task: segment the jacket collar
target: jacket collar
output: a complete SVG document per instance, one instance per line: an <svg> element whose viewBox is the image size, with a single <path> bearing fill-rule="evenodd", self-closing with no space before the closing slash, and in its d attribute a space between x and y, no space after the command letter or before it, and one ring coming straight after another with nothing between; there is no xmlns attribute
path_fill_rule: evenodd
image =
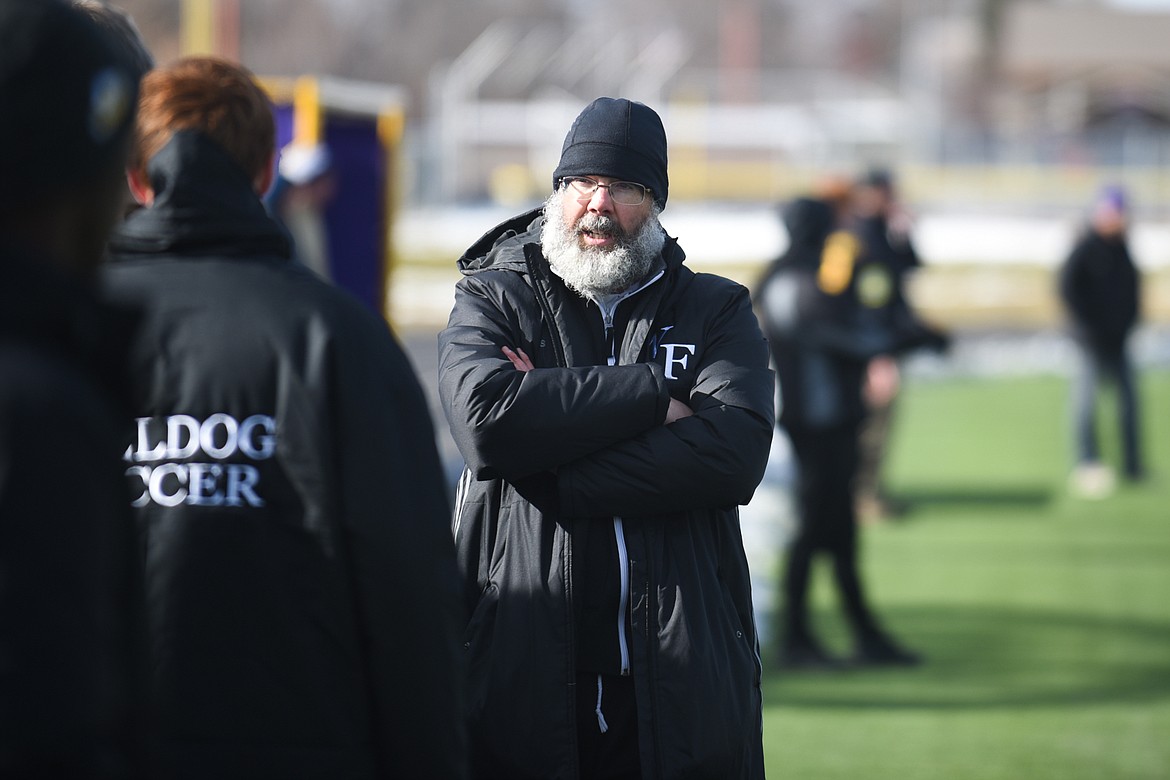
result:
<svg viewBox="0 0 1170 780"><path fill-rule="evenodd" d="M270 217L253 189L251 180L219 145L198 131L188 130L175 133L170 142L150 160L146 169L156 194L153 206L135 211L116 231L110 241L111 252L116 258L146 255L208 255L222 257L276 256L286 258L291 257L291 245L287 233Z"/></svg>
<svg viewBox="0 0 1170 780"><path fill-rule="evenodd" d="M522 271L526 269L525 244L539 244L541 231L544 223L542 208L538 207L494 226L482 235L456 262L462 274L469 275L490 268L505 268Z"/></svg>
<svg viewBox="0 0 1170 780"><path fill-rule="evenodd" d="M665 273L665 266L660 258L646 278L640 283L624 291L609 295L600 295L592 298L593 303L597 305L607 319L611 319L617 307L621 302L636 295L652 285L663 277Z"/></svg>

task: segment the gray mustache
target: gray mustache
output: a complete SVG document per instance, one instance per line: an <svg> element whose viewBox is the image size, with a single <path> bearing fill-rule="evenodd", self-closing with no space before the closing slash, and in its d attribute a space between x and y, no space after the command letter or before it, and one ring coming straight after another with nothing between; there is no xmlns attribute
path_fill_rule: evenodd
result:
<svg viewBox="0 0 1170 780"><path fill-rule="evenodd" d="M580 219L576 226L577 232L588 231L609 236L624 237L624 233L616 221L609 217L602 215L587 214Z"/></svg>

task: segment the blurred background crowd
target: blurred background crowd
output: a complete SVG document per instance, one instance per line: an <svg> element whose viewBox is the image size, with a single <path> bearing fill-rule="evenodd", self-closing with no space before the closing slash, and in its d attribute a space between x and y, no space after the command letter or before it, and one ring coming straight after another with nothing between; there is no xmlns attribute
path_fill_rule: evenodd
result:
<svg viewBox="0 0 1170 780"><path fill-rule="evenodd" d="M686 237L690 264L756 286L769 263L791 248L782 209L836 180L860 180L877 170L897 184L892 223L913 240L917 261L898 280L916 313L954 336L948 353L915 353L902 363L910 376L1037 373L1077 376L1079 415L1070 425L1072 489L1088 496L1109 493L1113 475L1075 473L1077 464L1097 459L1088 410L1096 380L1083 354L1067 335L1070 318L1067 261L1084 242L1105 201L1115 205L1128 257L1141 281L1126 332L1130 369L1170 366L1170 48L1170 3L1157 0L852 0L813 4L784 0L644 0L636 4L604 0L493 0L458 5L430 0L123 0L159 62L192 53L213 53L239 61L259 76L277 104L282 160L268 205L295 237L300 260L386 313L433 391L433 335L450 310L457 257L489 225L543 200L566 125L596 95L622 95L655 106L669 132L672 203L661 219L669 232ZM458 457L440 425L440 447L455 472ZM1141 471L1134 454L1121 470Z"/></svg>
<svg viewBox="0 0 1170 780"><path fill-rule="evenodd" d="M1156 335L1170 318L1170 173L1170 95L1165 86L1170 6L1154 1L857 0L817 4L777 0L593 2L570 0L505 0L459 5L409 0L376 3L359 0L128 0L124 3L160 62L190 52L213 52L238 60L261 76L290 114L282 140L331 150L339 176L330 181L325 224L344 222L346 188L360 177L346 173L349 122L374 122L384 149L384 254L374 299L386 292L390 315L399 328L443 322L455 273L452 261L494 218L542 200L562 132L582 104L600 94L624 95L656 107L670 132L672 207L663 217L667 230L688 236L692 262L748 283L789 241L775 207L809 191L828 173L855 175L877 165L894 171L925 267L907 282L917 305L926 315L957 327L1035 333L1058 326L1061 314L1052 274L1071 249L1101 186L1122 185L1127 191L1133 254L1145 277L1142 302L1147 328L1136 339L1140 362L1167 360L1167 349ZM1002 350L997 365L1057 368L1068 356L1048 342L1030 344L1022 359Z"/></svg>
<svg viewBox="0 0 1170 780"><path fill-rule="evenodd" d="M914 244L916 262L899 274L899 293L921 318L953 336L948 352L916 351L900 363L907 376L1053 374L1076 379L1079 410L1068 426L1070 489L1100 498L1113 489L1113 474L1078 467L1097 459L1088 410L1098 379L1113 379L1115 366L1090 376L1084 353L1068 335L1070 316L1066 264L1110 200L1117 208L1125 249L1140 280L1126 332L1128 369L1170 366L1170 69L1170 3L1153 0L1070 2L1055 0L852 0L820 4L781 0L644 0L636 5L608 0L493 0L459 5L428 0L123 0L159 61L190 53L212 53L240 61L259 76L276 102L282 155L278 180L266 202L295 237L301 260L382 310L397 329L434 398L434 334L451 310L456 258L490 225L544 199L563 133L581 106L597 95L620 95L648 103L662 115L670 140L671 207L661 217L666 230L687 240L689 264L756 286L770 263L792 247L782 211L797 199L880 172L894 183L891 223ZM458 455L440 424L440 447L453 474L459 469ZM774 481L792 483L781 436ZM875 466L862 473L869 499L876 494ZM775 517L765 485L762 516ZM1140 470L1136 454L1118 469Z"/></svg>

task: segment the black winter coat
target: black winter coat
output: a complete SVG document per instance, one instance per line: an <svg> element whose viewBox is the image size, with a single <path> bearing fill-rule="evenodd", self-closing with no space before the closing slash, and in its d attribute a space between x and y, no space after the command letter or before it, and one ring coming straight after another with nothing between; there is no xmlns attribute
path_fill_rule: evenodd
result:
<svg viewBox="0 0 1170 780"><path fill-rule="evenodd" d="M265 213L247 178L218 146L196 133L182 132L149 163L157 202L133 215L112 240L113 262L104 276L110 296L145 306L145 323L134 352L137 427L122 442L146 557L149 621L161 737L176 778L288 778L462 777L465 770L457 666L458 599L453 549L446 521L448 506L428 410L416 378L386 324L348 295L289 261L288 241Z"/></svg>
<svg viewBox="0 0 1170 780"><path fill-rule="evenodd" d="M790 240L789 249L769 266L756 291L756 301L777 372L781 395L780 423L788 429L814 430L859 425L866 413L862 391L868 361L881 355L896 355L920 346L944 346L943 336L921 323L911 312L897 286L896 273L881 247L871 248L864 239L876 240L874 224L856 232L837 229L832 207L824 201L804 197L793 202L784 214Z"/></svg>
<svg viewBox="0 0 1170 780"><path fill-rule="evenodd" d="M97 305L88 289L54 271L47 263L5 246L0 249L0 778L70 777L102 780L145 777L146 671L140 563L120 465L121 431L127 421L124 370L129 334L122 316Z"/></svg>
<svg viewBox="0 0 1170 780"><path fill-rule="evenodd" d="M746 290L723 278L690 272L674 239L666 241L664 277L618 305L618 315L626 324L617 346L617 366L607 366L603 321L597 308L569 290L550 270L539 248L540 214L532 211L492 230L460 259L461 279L448 326L440 335L440 392L453 434L468 465L457 497L454 529L470 620L465 635L469 666L468 713L476 778L575 779L575 636L573 563L577 540L590 525L622 518L630 578L630 664L636 692L643 778L762 778L760 656L736 505L748 501L763 474L773 428L773 377ZM501 346L522 347L537 367L522 374L501 353ZM670 397L687 402L696 414L670 425L663 425Z"/></svg>
<svg viewBox="0 0 1170 780"><path fill-rule="evenodd" d="M1090 229L1081 237L1059 272L1059 289L1071 321L1074 335L1090 349L1107 356L1119 354L1139 317L1140 279L1124 237L1106 238Z"/></svg>

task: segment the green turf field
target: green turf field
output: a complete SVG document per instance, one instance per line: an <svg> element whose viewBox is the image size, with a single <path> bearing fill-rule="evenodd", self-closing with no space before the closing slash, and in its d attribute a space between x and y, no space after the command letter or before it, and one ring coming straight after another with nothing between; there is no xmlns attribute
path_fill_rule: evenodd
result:
<svg viewBox="0 0 1170 780"><path fill-rule="evenodd" d="M887 622L902 641L927 655L927 665L915 670L858 670L835 674L782 672L765 656L764 735L769 777L806 780L1119 779L1170 778L1170 373L1147 375L1142 384L1145 442L1152 477L1140 486L1123 485L1112 497L1096 501L1074 500L1064 488L1070 459L1066 384L1057 378L911 382L903 392L887 475L894 495L912 502L905 519L864 530L864 566L872 594ZM818 621L829 643L843 652L846 645L824 567L817 570ZM1103 420L1107 456L1117 462L1111 415Z"/></svg>

